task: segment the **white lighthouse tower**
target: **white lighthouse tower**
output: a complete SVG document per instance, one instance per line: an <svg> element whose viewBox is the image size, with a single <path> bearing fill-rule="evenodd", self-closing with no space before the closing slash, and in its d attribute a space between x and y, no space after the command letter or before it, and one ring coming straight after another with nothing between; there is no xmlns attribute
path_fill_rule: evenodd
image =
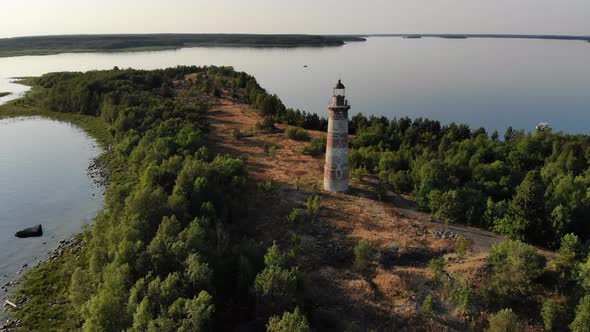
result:
<svg viewBox="0 0 590 332"><path fill-rule="evenodd" d="M324 190L332 192L343 192L347 190L349 185L349 171L348 148L348 112L350 106L345 98L345 87L340 80L339 80L333 91L332 101L329 107L328 127L326 157L324 168Z"/></svg>

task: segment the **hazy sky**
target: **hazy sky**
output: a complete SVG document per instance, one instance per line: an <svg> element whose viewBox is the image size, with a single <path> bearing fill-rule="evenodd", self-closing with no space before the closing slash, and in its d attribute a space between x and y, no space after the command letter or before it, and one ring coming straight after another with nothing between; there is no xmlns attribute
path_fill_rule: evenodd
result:
<svg viewBox="0 0 590 332"><path fill-rule="evenodd" d="M32 35L91 33L216 32L269 33L483 33L579 34L590 35L590 0L339 0L165 0L1 0L0 5L0 37Z"/></svg>

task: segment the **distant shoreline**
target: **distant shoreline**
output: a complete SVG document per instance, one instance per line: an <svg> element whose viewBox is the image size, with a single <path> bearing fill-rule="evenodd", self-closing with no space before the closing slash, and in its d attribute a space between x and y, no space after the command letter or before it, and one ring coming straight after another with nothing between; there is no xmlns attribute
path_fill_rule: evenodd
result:
<svg viewBox="0 0 590 332"><path fill-rule="evenodd" d="M65 53L121 52L160 51L188 47L212 47L216 46L229 47L314 47L343 46L346 42L365 41L362 37L352 36L300 35L264 35L242 34L145 34L135 35L127 34L125 35L71 35L20 37L0 39L0 58L36 55L51 55Z"/></svg>
<svg viewBox="0 0 590 332"><path fill-rule="evenodd" d="M531 39L554 40L590 41L590 35L585 36L567 35L539 35L517 34L365 34L363 35L352 35L352 36L365 38L370 37L391 37L414 38L438 38L455 39L478 38L503 39Z"/></svg>

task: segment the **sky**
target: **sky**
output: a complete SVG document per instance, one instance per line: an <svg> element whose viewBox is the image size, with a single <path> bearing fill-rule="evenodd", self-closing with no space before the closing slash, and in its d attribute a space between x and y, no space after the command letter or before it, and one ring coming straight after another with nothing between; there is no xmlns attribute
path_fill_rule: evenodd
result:
<svg viewBox="0 0 590 332"><path fill-rule="evenodd" d="M557 34L590 35L590 0L339 0L165 0L0 0L0 37L65 34L128 33L273 33L340 34L395 33L466 33Z"/></svg>

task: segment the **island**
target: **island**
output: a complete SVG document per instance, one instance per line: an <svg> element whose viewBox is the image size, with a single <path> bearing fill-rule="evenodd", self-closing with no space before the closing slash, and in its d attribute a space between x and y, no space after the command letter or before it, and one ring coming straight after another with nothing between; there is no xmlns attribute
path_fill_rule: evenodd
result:
<svg viewBox="0 0 590 332"><path fill-rule="evenodd" d="M64 53L97 52L117 52L152 51L188 47L221 46L244 47L307 47L340 46L346 42L357 41L364 41L364 38L356 36L337 36L290 34L155 34L122 34L120 35L68 35L17 37L0 39L0 57L8 57L30 55L46 55Z"/></svg>
<svg viewBox="0 0 590 332"><path fill-rule="evenodd" d="M13 94L10 92L0 92L0 98L3 97Z"/></svg>

